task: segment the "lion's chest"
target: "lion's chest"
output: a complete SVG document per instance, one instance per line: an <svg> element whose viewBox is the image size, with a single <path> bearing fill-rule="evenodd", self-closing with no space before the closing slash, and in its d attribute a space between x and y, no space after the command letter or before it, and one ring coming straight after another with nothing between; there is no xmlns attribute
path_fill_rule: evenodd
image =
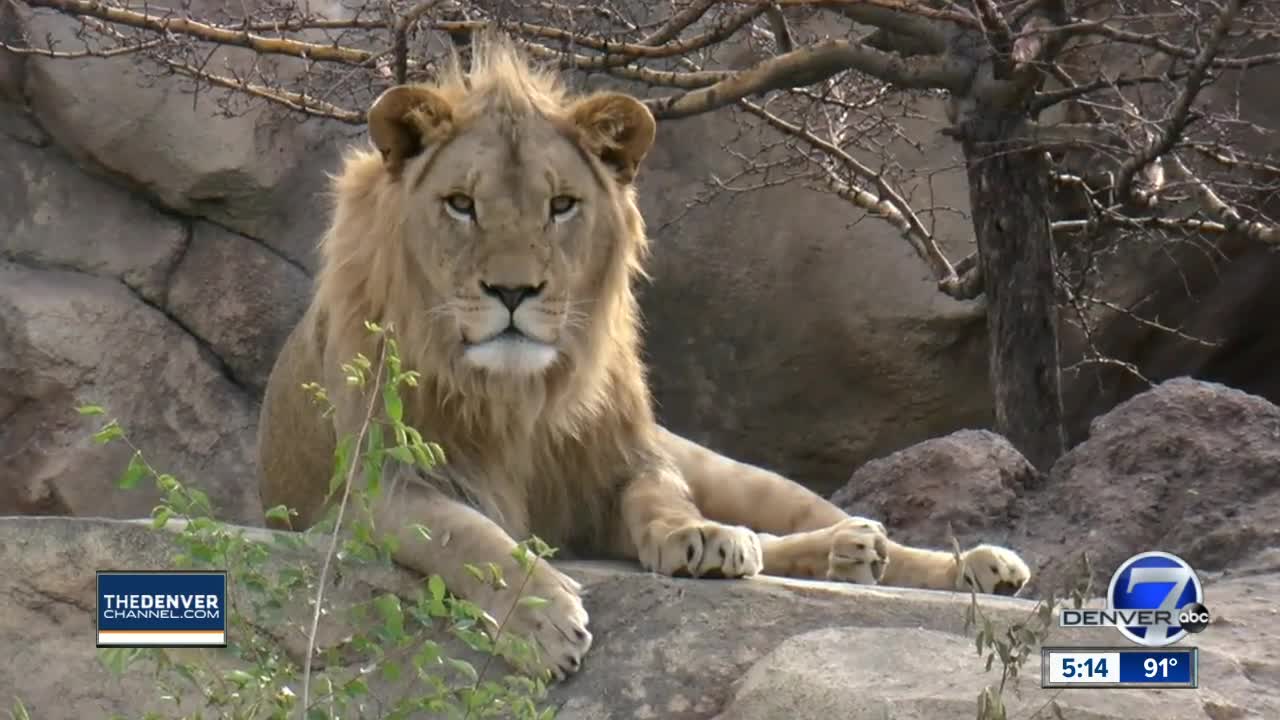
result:
<svg viewBox="0 0 1280 720"><path fill-rule="evenodd" d="M496 522L519 542L535 535L566 553L582 556L600 556L599 550L618 534L620 491L628 477L624 464L609 454L578 441L554 441L537 437L485 447L445 448L448 462L436 469L468 497L468 502Z"/></svg>

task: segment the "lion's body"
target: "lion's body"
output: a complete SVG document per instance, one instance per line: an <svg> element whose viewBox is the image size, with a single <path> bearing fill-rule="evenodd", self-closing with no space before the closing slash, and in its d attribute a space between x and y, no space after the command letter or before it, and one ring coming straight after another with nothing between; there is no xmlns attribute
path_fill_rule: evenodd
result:
<svg viewBox="0 0 1280 720"><path fill-rule="evenodd" d="M961 569L950 554L904 548L888 541L878 522L850 517L813 493L771 472L729 460L656 425L641 357L640 319L632 287L647 250L632 180L654 137L654 119L638 101L614 93L572 98L551 75L531 69L505 42L490 42L477 49L471 73L449 72L434 86L404 86L387 91L369 112L374 149L351 152L334 182L335 215L325 239L313 303L281 351L267 387L260 426L260 476L263 506L288 505L299 512L294 528L307 528L322 518L337 438L355 434L365 425L369 399L346 384L342 366L358 354L379 357L366 320L392 326L404 366L421 374L416 388L404 388L404 421L444 448L449 460L428 476L416 476L400 466L375 519L401 539L397 560L420 571L440 573L452 588L497 615L515 604L510 592L478 584L463 571L463 563L509 562L514 541L533 534L578 556L630 558L657 572L743 576L758 572L931 587L959 587ZM516 613L514 629L534 635L553 672L575 671L591 640L575 583L543 562L529 590L550 600L550 624ZM1026 569L1013 553L996 548L980 556L995 575L977 581L986 591L1025 582ZM325 419L301 385L318 381L328 388L335 412ZM401 529L412 522L432 529L430 542Z"/></svg>

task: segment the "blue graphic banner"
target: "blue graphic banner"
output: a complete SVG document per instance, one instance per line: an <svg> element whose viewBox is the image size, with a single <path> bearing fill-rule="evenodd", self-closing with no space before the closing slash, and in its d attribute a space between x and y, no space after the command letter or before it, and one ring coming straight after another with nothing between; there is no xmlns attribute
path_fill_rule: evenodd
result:
<svg viewBox="0 0 1280 720"><path fill-rule="evenodd" d="M185 647L198 646L221 647L226 646L226 616L227 580L225 572L192 571L135 572L100 571L97 576L97 624L98 646L150 647Z"/></svg>

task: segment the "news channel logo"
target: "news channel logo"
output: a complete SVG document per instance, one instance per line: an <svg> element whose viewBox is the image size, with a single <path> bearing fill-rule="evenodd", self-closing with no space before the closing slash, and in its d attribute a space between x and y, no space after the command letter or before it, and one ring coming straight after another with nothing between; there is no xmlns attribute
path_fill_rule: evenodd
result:
<svg viewBox="0 0 1280 720"><path fill-rule="evenodd" d="M1174 644L1190 634L1202 632L1210 623L1210 614L1204 603L1203 587L1194 569L1180 557L1166 552L1152 551L1134 555L1121 564L1112 577L1106 598L1108 607L1104 609L1061 609L1059 627L1114 627L1131 642L1146 647L1162 647Z"/></svg>
<svg viewBox="0 0 1280 720"><path fill-rule="evenodd" d="M225 571L98 571L97 578L97 647L227 647L226 624L227 577Z"/></svg>

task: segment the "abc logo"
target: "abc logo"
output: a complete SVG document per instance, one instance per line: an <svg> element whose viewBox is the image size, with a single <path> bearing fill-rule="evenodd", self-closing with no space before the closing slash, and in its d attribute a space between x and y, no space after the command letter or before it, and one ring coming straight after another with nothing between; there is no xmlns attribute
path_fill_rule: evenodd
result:
<svg viewBox="0 0 1280 720"><path fill-rule="evenodd" d="M1203 604L1196 602L1183 607L1179 613L1178 618L1178 622L1183 630L1189 633L1198 633L1203 631L1208 625L1210 621L1209 611Z"/></svg>
<svg viewBox="0 0 1280 720"><path fill-rule="evenodd" d="M1189 634L1203 631L1210 622L1209 612L1203 603L1204 597L1199 578L1190 565L1177 556L1162 552L1146 552L1131 557L1120 566L1112 577L1108 593L1108 604L1112 610L1144 611L1137 624L1117 627L1125 637L1139 645L1157 647L1173 644Z"/></svg>

